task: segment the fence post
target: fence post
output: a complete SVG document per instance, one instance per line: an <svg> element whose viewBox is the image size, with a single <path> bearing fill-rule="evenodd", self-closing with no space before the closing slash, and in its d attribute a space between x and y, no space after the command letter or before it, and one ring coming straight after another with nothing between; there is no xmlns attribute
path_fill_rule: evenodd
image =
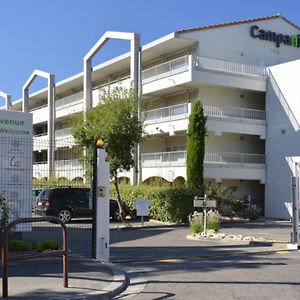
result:
<svg viewBox="0 0 300 300"><path fill-rule="evenodd" d="M97 197L97 153L96 140L93 146L93 160L92 164L93 168L92 185L92 257L95 258L96 258L96 217Z"/></svg>
<svg viewBox="0 0 300 300"><path fill-rule="evenodd" d="M293 226L292 239L292 244L296 244L298 247L299 241L299 177L293 176L292 179L292 220Z"/></svg>

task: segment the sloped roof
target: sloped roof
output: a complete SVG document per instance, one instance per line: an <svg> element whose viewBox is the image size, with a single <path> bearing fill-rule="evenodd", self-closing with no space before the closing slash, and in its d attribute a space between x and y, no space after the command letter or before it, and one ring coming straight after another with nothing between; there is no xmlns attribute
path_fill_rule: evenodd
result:
<svg viewBox="0 0 300 300"><path fill-rule="evenodd" d="M238 25L248 23L264 21L279 18L283 19L285 21L296 28L296 29L300 31L300 27L295 24L284 17L279 13L271 16L269 16L252 19L223 23L212 25L197 27L188 29L184 29L176 31L176 33L180 34L181 33L187 33L196 31L212 29L229 26Z"/></svg>

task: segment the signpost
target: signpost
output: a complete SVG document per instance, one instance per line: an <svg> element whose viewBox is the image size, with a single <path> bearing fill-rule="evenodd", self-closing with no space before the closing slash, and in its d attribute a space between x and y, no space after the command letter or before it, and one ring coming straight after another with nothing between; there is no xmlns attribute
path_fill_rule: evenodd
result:
<svg viewBox="0 0 300 300"><path fill-rule="evenodd" d="M149 214L149 207L151 203L151 200L144 200L139 199L135 200L135 201L137 213L137 216L141 216L141 221L143 227L144 224L144 216L148 216Z"/></svg>
<svg viewBox="0 0 300 300"><path fill-rule="evenodd" d="M19 218L27 218L32 216L32 114L13 111L8 111L0 110L0 166L0 192L1 200L6 202L9 208L9 216L8 220L9 222ZM27 231L31 230L31 224L19 224L16 229L16 231Z"/></svg>
<svg viewBox="0 0 300 300"><path fill-rule="evenodd" d="M211 200L207 199L207 197L205 193L204 197L200 197L196 196L194 198L194 207L199 207L203 208L203 212L204 230L204 235L206 235L207 227L207 208L216 208L217 205L216 200Z"/></svg>

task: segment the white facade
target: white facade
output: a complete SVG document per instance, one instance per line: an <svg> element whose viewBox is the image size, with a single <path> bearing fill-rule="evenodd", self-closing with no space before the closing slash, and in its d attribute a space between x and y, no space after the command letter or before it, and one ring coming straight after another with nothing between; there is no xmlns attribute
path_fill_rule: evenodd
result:
<svg viewBox="0 0 300 300"><path fill-rule="evenodd" d="M194 100L200 98L208 117L204 175L207 181L214 181L239 188L237 194L241 197L251 196L252 200L265 208L265 215L269 217L289 218L284 202L291 202L290 178L291 174L287 161L288 156L300 156L300 147L297 137L300 121L297 111L297 76L300 54L297 37L300 32L300 28L279 15L269 17L178 31L170 34L142 47L142 97L141 101L142 117L147 135L141 147L142 181L155 177L161 177L169 181L186 179L185 159L186 155L186 135L188 124L188 119ZM56 109L55 132L57 140L70 138L70 144L75 145L70 133L71 117L84 109L83 96L83 74L81 73L56 84ZM99 96L99 88L110 82L121 80L126 87L131 83L129 77L130 56L128 53L93 68L93 107L97 104ZM33 115L34 128L37 141L45 139L48 111L46 90L41 90L29 96L29 109ZM41 153L34 174L38 177L47 177L40 169L46 154L46 147L42 143L34 151ZM55 161L57 176L72 178L72 173L64 174L59 169L60 161ZM68 150L57 147L56 151L63 151L64 160L68 160ZM77 157L69 157L71 167L79 162ZM14 104L13 109L21 110L21 100ZM121 174L132 181L132 173ZM253 34L260 37L250 36L251 29ZM268 37L276 39L269 42Z"/></svg>

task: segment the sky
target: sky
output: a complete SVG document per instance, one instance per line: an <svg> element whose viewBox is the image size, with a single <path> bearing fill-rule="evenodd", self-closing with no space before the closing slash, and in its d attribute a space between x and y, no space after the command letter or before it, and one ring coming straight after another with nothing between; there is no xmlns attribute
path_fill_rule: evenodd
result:
<svg viewBox="0 0 300 300"><path fill-rule="evenodd" d="M34 70L37 69L54 74L57 82L83 71L83 57L107 30L114 31L135 32L141 34L141 46L177 30L268 16L280 13L289 20L300 26L300 0L294 0L153 0L0 0L1 23L0 30L0 90L11 95L14 102L22 97L22 87ZM129 51L129 42L110 40L97 55L93 61L93 66L115 56ZM47 86L46 79L37 78L30 88L30 92ZM0 107L4 100L0 99Z"/></svg>

